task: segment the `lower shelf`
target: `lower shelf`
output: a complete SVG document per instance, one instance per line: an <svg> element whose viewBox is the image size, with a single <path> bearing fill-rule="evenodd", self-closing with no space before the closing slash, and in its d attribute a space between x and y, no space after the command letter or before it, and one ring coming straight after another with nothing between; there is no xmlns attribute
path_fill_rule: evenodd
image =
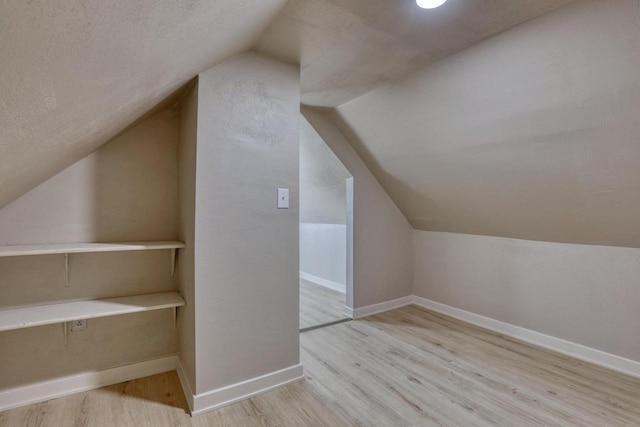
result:
<svg viewBox="0 0 640 427"><path fill-rule="evenodd" d="M52 324L68 322L76 320L96 318L148 311L185 306L185 301L178 292L164 292L159 293L95 300L70 302L19 308L0 310L0 331L5 331Z"/></svg>

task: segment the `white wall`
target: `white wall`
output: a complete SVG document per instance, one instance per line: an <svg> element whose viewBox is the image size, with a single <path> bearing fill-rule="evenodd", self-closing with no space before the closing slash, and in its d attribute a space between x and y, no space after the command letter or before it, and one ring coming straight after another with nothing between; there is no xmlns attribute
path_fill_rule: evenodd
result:
<svg viewBox="0 0 640 427"><path fill-rule="evenodd" d="M411 295L413 282L412 229L406 219L374 177L347 140L327 115L322 111L303 107L302 112L305 118L313 127L353 177L353 248L347 248L347 256L353 256L353 295L347 294L347 305L354 309Z"/></svg>
<svg viewBox="0 0 640 427"><path fill-rule="evenodd" d="M325 281L333 282L328 284L336 289L346 293L346 257L347 235L346 224L328 224L300 223L300 269L301 277L321 284Z"/></svg>
<svg viewBox="0 0 640 427"><path fill-rule="evenodd" d="M274 60L262 55L251 52L210 69L199 76L198 100L195 212L195 273L196 393L200 394L297 365L299 360L298 287L298 248L299 100L300 92L298 68ZM279 187L290 189L290 209L277 209L276 192Z"/></svg>
<svg viewBox="0 0 640 427"><path fill-rule="evenodd" d="M636 339L640 322L640 285L640 249L541 242L493 237L422 231L415 230L414 235L414 261L415 295L478 314L597 349L640 362L640 340Z"/></svg>
<svg viewBox="0 0 640 427"><path fill-rule="evenodd" d="M39 243L150 240L176 240L178 236L177 217L177 122L175 112L162 110L0 210L0 245ZM178 351L178 337L173 325L171 309L152 312L88 320L88 329L69 333L68 344L64 345L63 324L0 332L0 389L8 388L82 372L100 370L173 354ZM172 278L168 251L70 254L70 284L66 287L63 255L55 255L0 258L0 308L81 299L103 298L177 290L177 279Z"/></svg>

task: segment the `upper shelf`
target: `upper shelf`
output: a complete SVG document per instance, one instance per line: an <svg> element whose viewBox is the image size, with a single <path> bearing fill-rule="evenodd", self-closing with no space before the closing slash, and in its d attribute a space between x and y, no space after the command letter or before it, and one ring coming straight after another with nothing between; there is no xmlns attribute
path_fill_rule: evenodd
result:
<svg viewBox="0 0 640 427"><path fill-rule="evenodd" d="M67 243L38 245L4 246L0 246L0 257L5 257L35 255L62 254L77 253L102 252L129 251L155 250L164 249L180 249L185 247L184 243L176 241L144 241L142 242L95 243Z"/></svg>

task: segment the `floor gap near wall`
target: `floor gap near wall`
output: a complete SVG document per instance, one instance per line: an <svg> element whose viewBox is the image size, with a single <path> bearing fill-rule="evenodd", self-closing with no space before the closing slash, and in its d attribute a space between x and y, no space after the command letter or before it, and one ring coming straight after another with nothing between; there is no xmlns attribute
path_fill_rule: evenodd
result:
<svg viewBox="0 0 640 427"><path fill-rule="evenodd" d="M343 293L300 278L300 329L303 329L336 321L349 317L344 314L345 301Z"/></svg>
<svg viewBox="0 0 640 427"><path fill-rule="evenodd" d="M300 333L303 333L311 331L318 329L327 327L343 323L352 321L354 319L348 318L338 320L322 324L308 327L300 329Z"/></svg>

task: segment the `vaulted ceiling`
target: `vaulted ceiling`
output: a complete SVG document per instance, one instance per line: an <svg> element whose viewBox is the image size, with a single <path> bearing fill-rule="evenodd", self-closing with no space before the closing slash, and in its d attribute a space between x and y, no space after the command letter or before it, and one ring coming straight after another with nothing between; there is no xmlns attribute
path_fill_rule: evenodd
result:
<svg viewBox="0 0 640 427"><path fill-rule="evenodd" d="M114 136L200 72L214 64L251 48L259 36L280 10L287 0L177 0L167 1L145 0L2 0L0 8L0 207L87 154Z"/></svg>
<svg viewBox="0 0 640 427"><path fill-rule="evenodd" d="M300 120L300 157L299 200L299 215L301 223L340 224L346 224L346 180L350 175L344 166L301 113Z"/></svg>
<svg viewBox="0 0 640 427"><path fill-rule="evenodd" d="M420 9L414 0L289 0L282 10L257 43L256 49L282 59L301 64L302 103L312 106L333 107L342 104L379 86L423 68L427 65L500 32L575 0L449 0L440 8L429 10Z"/></svg>
<svg viewBox="0 0 640 427"><path fill-rule="evenodd" d="M640 4L637 0L581 0L474 46L411 75L338 107L333 118L414 227L420 229L574 243L640 247L640 34L638 27Z"/></svg>
<svg viewBox="0 0 640 427"><path fill-rule="evenodd" d="M441 8L428 11L417 8L413 0L192 0L156 1L6 0L0 4L0 207L100 146L205 69L250 48L301 65L302 103L326 108L415 228L555 241L640 247L640 231L636 231L640 208L637 136L640 132L640 41L637 29L638 6L637 0L473 0L449 0Z"/></svg>

